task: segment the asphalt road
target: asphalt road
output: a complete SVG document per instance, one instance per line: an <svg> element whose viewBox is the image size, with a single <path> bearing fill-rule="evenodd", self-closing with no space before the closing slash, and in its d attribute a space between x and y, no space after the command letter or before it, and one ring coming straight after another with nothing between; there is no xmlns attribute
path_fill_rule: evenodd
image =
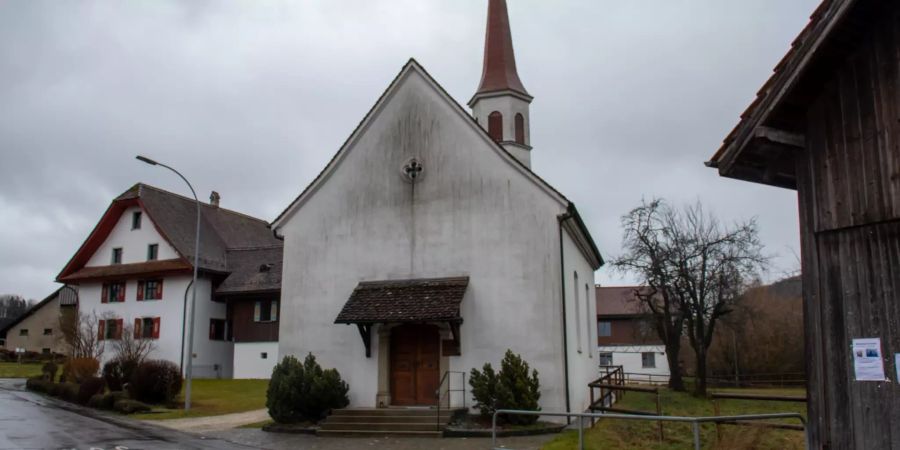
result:
<svg viewBox="0 0 900 450"><path fill-rule="evenodd" d="M114 417L53 399L49 399L24 390L24 380L0 379L0 449L82 449L86 450L141 449L238 449L245 450L253 447L236 444L225 440L205 437L176 431Z"/></svg>

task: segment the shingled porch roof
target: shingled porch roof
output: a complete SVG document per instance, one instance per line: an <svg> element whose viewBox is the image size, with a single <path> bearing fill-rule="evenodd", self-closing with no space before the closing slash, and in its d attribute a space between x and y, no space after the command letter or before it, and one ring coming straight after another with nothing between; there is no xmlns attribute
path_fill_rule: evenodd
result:
<svg viewBox="0 0 900 450"><path fill-rule="evenodd" d="M408 323L413 322L463 322L460 313L460 304L467 288L469 277L454 277L452 278L440 278L401 280L367 281L359 283L334 321L338 324Z"/></svg>

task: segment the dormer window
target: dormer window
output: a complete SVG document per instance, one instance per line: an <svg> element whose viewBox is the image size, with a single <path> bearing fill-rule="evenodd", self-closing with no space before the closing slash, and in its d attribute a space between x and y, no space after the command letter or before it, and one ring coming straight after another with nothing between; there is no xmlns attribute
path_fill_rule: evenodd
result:
<svg viewBox="0 0 900 450"><path fill-rule="evenodd" d="M147 260L150 261L157 260L158 256L158 244L150 244L148 245L147 256Z"/></svg>
<svg viewBox="0 0 900 450"><path fill-rule="evenodd" d="M121 264L122 262L122 252L123 252L122 248L113 248L112 250L112 254L111 263L114 264Z"/></svg>
<svg viewBox="0 0 900 450"><path fill-rule="evenodd" d="M139 229L141 228L142 211L135 211L132 215L132 230Z"/></svg>

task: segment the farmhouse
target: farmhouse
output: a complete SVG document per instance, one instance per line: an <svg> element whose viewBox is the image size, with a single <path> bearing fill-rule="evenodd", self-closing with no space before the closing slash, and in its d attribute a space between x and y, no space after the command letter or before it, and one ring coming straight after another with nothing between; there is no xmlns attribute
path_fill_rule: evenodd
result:
<svg viewBox="0 0 900 450"><path fill-rule="evenodd" d="M62 325L73 318L77 309L77 290L70 286L62 286L24 313L10 322L0 329L0 347L12 351L19 349L29 352L33 352L45 354L65 354L69 349L63 336Z"/></svg>
<svg viewBox="0 0 900 450"><path fill-rule="evenodd" d="M153 339L155 349L151 356L184 364L187 360L186 319L190 313L188 300L192 279L196 208L195 200L140 183L115 198L86 240L57 277L57 281L79 286L79 312L97 322L98 334L104 345L128 332L136 338ZM278 302L281 273L281 241L274 238L265 221L219 207L220 196L213 191L209 202L201 205L201 235L193 352L193 374L198 377L268 378L278 358ZM112 348L106 348L104 359L112 357Z"/></svg>
<svg viewBox="0 0 900 450"><path fill-rule="evenodd" d="M351 406L462 405L463 374L490 362L496 367L507 348L519 354L540 373L542 409L550 411L582 411L589 406L587 383L597 374L594 272L604 262L574 204L537 175L531 165L531 145L529 108L532 98L517 74L505 0L490 0L481 85L468 103L471 113L458 104L415 59L407 63L322 172L272 223L273 230L285 240L279 354L302 357L311 351L325 367L336 367L349 383Z"/></svg>
<svg viewBox="0 0 900 450"><path fill-rule="evenodd" d="M730 135L708 163L723 176L797 190L799 200L807 370L810 448L847 449L900 449L900 355L900 283L900 111L897 100L900 87L900 5L897 1L824 0ZM854 369L854 362L867 355L882 361L883 372L862 378ZM859 353L850 350L854 339L879 338L881 344Z"/></svg>
<svg viewBox="0 0 900 450"><path fill-rule="evenodd" d="M606 287L596 286L597 340L600 366L621 366L627 378L632 381L657 383L668 381L669 367L664 345L653 325L651 313L645 310L636 294L643 287L639 286L612 286Z"/></svg>

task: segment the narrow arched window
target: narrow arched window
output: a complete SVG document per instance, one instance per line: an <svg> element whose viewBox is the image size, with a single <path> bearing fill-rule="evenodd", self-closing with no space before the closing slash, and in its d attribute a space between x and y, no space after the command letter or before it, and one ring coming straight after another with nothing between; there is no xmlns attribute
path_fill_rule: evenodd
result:
<svg viewBox="0 0 900 450"><path fill-rule="evenodd" d="M524 116L520 113L515 114L515 142L519 144L525 145L525 131Z"/></svg>
<svg viewBox="0 0 900 450"><path fill-rule="evenodd" d="M494 141L498 142L502 141L503 137L503 133L502 129L503 123L503 118L501 112L495 111L490 113L488 117L488 133Z"/></svg>

